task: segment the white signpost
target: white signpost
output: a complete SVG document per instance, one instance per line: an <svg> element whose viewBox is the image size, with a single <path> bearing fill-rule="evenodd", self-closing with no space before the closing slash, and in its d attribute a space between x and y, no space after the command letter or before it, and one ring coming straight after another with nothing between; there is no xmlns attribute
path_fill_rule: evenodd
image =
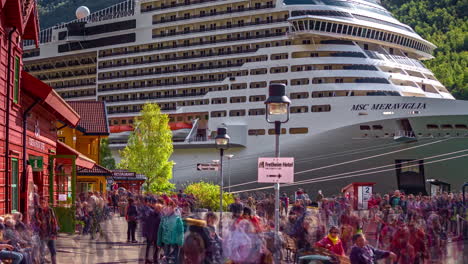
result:
<svg viewBox="0 0 468 264"><path fill-rule="evenodd" d="M290 157L270 158L266 158L260 157L258 160L258 183L294 183L294 158Z"/></svg>
<svg viewBox="0 0 468 264"><path fill-rule="evenodd" d="M202 164L204 163L200 163L198 164L197 165L197 170L200 171L218 171L219 169L219 164L213 163L208 163Z"/></svg>

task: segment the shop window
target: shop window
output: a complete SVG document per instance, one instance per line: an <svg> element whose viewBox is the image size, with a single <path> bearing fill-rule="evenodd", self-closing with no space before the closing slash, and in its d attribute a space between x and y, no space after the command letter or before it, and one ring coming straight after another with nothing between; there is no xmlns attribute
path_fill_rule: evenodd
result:
<svg viewBox="0 0 468 264"><path fill-rule="evenodd" d="M19 186L18 183L19 183L18 179L19 173L19 166L18 159L12 157L11 162L11 186L12 194L11 208L12 212L14 212L18 211Z"/></svg>
<svg viewBox="0 0 468 264"><path fill-rule="evenodd" d="M13 99L14 103L18 103L19 101L19 89L20 71L20 59L17 55L15 58L14 78L14 82Z"/></svg>
<svg viewBox="0 0 468 264"><path fill-rule="evenodd" d="M289 131L290 134L306 134L308 133L308 129L307 127L304 127L300 128L290 128Z"/></svg>

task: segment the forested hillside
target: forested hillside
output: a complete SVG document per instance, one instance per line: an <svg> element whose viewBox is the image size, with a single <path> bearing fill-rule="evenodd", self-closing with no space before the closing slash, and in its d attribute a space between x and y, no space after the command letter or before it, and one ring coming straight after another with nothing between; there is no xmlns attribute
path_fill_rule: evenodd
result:
<svg viewBox="0 0 468 264"><path fill-rule="evenodd" d="M402 22L411 26L419 34L426 39L438 46L434 54L435 58L424 63L434 72L436 76L457 98L468 100L468 22L467 18L468 8L468 0L382 0L383 5L394 14L396 18Z"/></svg>
<svg viewBox="0 0 468 264"><path fill-rule="evenodd" d="M458 98L468 100L468 48L468 22L467 18L468 8L468 0L381 0L383 5L389 10L402 22L411 26L424 38L432 42L438 46L434 55L437 58L424 62L435 74L438 79ZM122 1L123 0L39 0L41 21L41 27L46 28L61 22L69 21L75 18L75 11L78 6L83 5L88 6L92 12L104 8Z"/></svg>

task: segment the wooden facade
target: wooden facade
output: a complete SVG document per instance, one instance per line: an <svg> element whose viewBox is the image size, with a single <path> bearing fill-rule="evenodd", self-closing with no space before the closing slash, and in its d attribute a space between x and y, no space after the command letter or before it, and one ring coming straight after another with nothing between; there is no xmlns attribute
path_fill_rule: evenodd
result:
<svg viewBox="0 0 468 264"><path fill-rule="evenodd" d="M51 87L23 71L22 50L22 40L34 40L38 46L38 22L36 4L36 0L1 0L0 5L0 215L16 211L26 212L28 205L28 193L33 191L34 184L38 185L39 193L43 196L47 196L47 189L50 185L49 180L49 155L55 153L57 138L55 123L59 121L75 127L79 120L79 115L67 104L60 97Z"/></svg>

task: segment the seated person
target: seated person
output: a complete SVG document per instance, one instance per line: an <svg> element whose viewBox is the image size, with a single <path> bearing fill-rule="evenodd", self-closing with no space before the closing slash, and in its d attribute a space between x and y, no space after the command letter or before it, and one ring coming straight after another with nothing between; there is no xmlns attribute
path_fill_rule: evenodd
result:
<svg viewBox="0 0 468 264"><path fill-rule="evenodd" d="M324 248L331 252L332 253L339 256L344 256L345 254L343 247L343 245L339 237L339 230L337 227L333 226L329 229L328 235L316 243L315 246L320 248Z"/></svg>

